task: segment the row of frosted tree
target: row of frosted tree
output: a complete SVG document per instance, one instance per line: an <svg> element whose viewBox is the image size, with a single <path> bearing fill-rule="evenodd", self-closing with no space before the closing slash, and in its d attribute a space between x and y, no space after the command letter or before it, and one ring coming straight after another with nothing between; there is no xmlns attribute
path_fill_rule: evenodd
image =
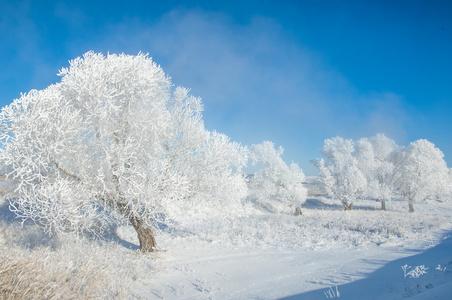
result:
<svg viewBox="0 0 452 300"><path fill-rule="evenodd" d="M200 99L190 95L188 89L172 86L171 80L156 63L146 55L104 55L90 52L69 62L70 66L60 71L61 81L41 90L32 90L2 109L0 116L0 163L6 176L17 185L10 201L10 209L23 219L30 219L54 234L70 230L98 232L99 227L108 226L114 221L128 221L136 231L142 252L152 252L158 247L153 232L153 223L182 224L188 218L199 219L217 213L223 217L240 212L246 199L256 202L272 199L294 207L300 206L306 199L305 176L297 164L288 165L281 159L284 150L267 141L248 148L230 140L226 135L205 129L202 117L203 106ZM442 153L431 144L422 140L403 150L382 135L356 142L339 138L327 140L323 150L326 160L319 160L320 179L325 189L341 201L346 209L351 209L357 197L375 197L384 203L396 189L409 199L411 209L413 202L437 194L451 175L442 158ZM250 162L258 168L253 177L245 176L243 169Z"/></svg>
<svg viewBox="0 0 452 300"><path fill-rule="evenodd" d="M386 210L386 202L394 197L402 197L407 200L410 212L414 212L414 203L424 201L428 199L438 199L442 195L451 191L452 173L445 162L443 153L430 142L424 139L416 140L406 147L397 146L395 142L382 134L369 138L363 138L357 141L338 137L325 140L322 152L326 159L318 159L315 163L319 170L318 180L324 192L338 199L346 210L351 210L356 199L375 199L381 202L381 209Z"/></svg>

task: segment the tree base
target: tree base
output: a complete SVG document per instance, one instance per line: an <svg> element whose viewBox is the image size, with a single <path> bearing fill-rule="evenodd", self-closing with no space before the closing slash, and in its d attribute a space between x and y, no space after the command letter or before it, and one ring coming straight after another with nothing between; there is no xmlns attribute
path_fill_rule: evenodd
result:
<svg viewBox="0 0 452 300"><path fill-rule="evenodd" d="M386 211L386 204L385 200L381 200L381 210Z"/></svg>
<svg viewBox="0 0 452 300"><path fill-rule="evenodd" d="M137 233L140 244L140 248L141 252L146 253L152 252L159 251L152 228L144 223L141 219L135 216L130 216L129 219Z"/></svg>
<svg viewBox="0 0 452 300"><path fill-rule="evenodd" d="M347 211L351 211L353 206L353 204L347 205L349 204L344 204L343 202L344 210Z"/></svg>
<svg viewBox="0 0 452 300"><path fill-rule="evenodd" d="M300 207L296 207L294 215L297 216L303 215L302 214L302 212Z"/></svg>

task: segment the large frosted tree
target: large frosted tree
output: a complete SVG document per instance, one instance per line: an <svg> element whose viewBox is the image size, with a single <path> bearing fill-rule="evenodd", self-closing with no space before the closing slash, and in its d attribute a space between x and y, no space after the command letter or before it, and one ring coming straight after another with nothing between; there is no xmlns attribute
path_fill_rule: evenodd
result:
<svg viewBox="0 0 452 300"><path fill-rule="evenodd" d="M61 81L43 90L29 92L2 109L0 137L1 141L0 160L10 172L8 176L18 182L17 197L11 200L11 207L20 217L30 218L50 231L58 233L63 230L94 230L107 219L129 220L137 232L142 252L154 251L157 246L151 224L152 219L159 215L171 214L171 210L181 203L187 203L198 197L218 201L238 201L246 195L246 185L240 169L246 162L246 150L220 133L206 131L202 121L202 107L200 99L190 96L185 88L173 89L170 78L146 55L104 55L88 52L84 56L72 60L69 67L60 71ZM229 193L224 193L222 186L231 187Z"/></svg>
<svg viewBox="0 0 452 300"><path fill-rule="evenodd" d="M401 150L395 157L395 173L396 179L395 183L397 188L408 201L409 208L409 212L414 212L414 203L422 201L435 196L439 196L451 190L452 181L451 174L444 159L444 155L440 149L436 148L434 144L425 139L421 139L411 143L409 146Z"/></svg>

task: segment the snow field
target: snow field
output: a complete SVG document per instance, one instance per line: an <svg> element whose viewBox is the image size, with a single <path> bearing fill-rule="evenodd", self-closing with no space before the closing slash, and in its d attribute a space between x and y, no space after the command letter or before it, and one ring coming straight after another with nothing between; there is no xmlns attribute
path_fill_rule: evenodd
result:
<svg viewBox="0 0 452 300"><path fill-rule="evenodd" d="M414 254L413 249L424 249L435 245L441 239L435 233L450 225L450 208L445 204L438 203L422 212L424 204L419 205L419 211L411 214L406 212L406 202L390 202L393 211L378 211L379 204L372 201L358 201L357 210L345 212L334 207L336 201L323 197L309 199L306 205L318 208L304 208L302 217L294 217L288 212L270 213L257 209L245 217L204 220L203 226L196 222L168 232L163 230L158 233L160 247L166 251L155 256L162 270L157 271L150 284L151 295L147 286L136 289L151 299L276 299L320 289L326 291L329 287L361 280L390 261ZM118 234L122 239L137 243L133 230L128 226L119 228ZM393 272L399 279L403 274L399 265ZM397 291L391 295L402 299L404 291ZM382 289L391 296L390 287Z"/></svg>
<svg viewBox="0 0 452 300"><path fill-rule="evenodd" d="M70 237L49 237L32 223L20 224L7 209L6 201L2 204L0 230L2 254L2 278L12 279L14 289L26 294L42 291L48 294L32 294L47 297L63 298L67 295L98 299L114 298L127 299L277 299L296 295L301 299L311 299L309 295L319 299L326 299L330 286L334 292L337 285L343 299L355 299L346 296L358 293L350 286L357 285L363 299L394 299L401 299L406 296L417 297L435 292L444 295L443 290L450 292L447 286L448 272L433 271L438 264L448 267L452 257L445 250L433 257L392 264L387 272L372 283L360 284L394 261L433 247L442 241L441 231L449 227L452 211L448 202L420 203L414 213L407 213L406 201L388 202L388 211L379 211L380 202L372 201L358 201L354 210L345 212L336 200L319 195L311 196L302 207L303 216L294 217L292 209L269 201L263 205L255 203L244 208L242 213L235 217L230 214L221 214L204 205L205 212L213 210L209 218L205 213L202 222L193 220L189 214L184 222L161 224L156 230L157 242L163 251L143 256L138 251L138 240L132 226L124 225L104 234L104 240L87 240L76 242ZM432 289L417 289L415 279L404 279L401 267L405 262L413 267L423 264L429 267L428 276L432 276ZM369 286L377 292L365 294ZM389 277L394 283L385 282ZM448 259L442 258L446 252ZM16 270L9 273L4 270ZM1 281L5 291L5 282Z"/></svg>
<svg viewBox="0 0 452 300"><path fill-rule="evenodd" d="M395 245L408 239L414 239L427 236L433 231L449 221L448 217L452 214L448 209L448 204L435 203L433 210L430 203L419 204L419 213L406 213L406 201L394 201L388 204L393 210L380 211L378 201L359 201L355 210L345 212L335 200L320 196L308 200L303 209L303 215L298 217L293 216L293 212L289 207L285 211L269 212L262 211L260 207L248 208L245 215L240 217L206 218L202 223L196 222L187 222L182 225L174 224L170 229L169 234L187 238L192 238L205 242L213 242L238 246L261 247L272 247L286 249L326 249L333 248L337 245L364 246L370 243ZM161 235L167 234L163 229ZM133 231L129 235L134 236ZM442 210L441 214L437 214Z"/></svg>

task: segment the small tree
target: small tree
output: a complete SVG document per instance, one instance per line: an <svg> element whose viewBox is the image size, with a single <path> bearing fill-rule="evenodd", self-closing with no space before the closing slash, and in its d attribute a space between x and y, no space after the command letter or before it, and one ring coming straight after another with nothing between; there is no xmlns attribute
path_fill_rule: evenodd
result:
<svg viewBox="0 0 452 300"><path fill-rule="evenodd" d="M305 176L297 164L293 163L289 166L283 161L281 157L284 151L282 147L275 149L274 144L269 141L264 141L263 143L251 146L250 156L254 165L260 164L261 168L256 172L249 182L253 197L257 198L261 201L274 200L293 206L298 207L306 201L307 191L303 184L305 180Z"/></svg>
<svg viewBox="0 0 452 300"><path fill-rule="evenodd" d="M421 139L411 143L408 147L401 150L396 157L395 163L396 165L396 186L401 193L405 196L408 201L409 208L409 212L414 212L414 203L422 201L432 197L441 195L450 190L451 184L450 172L443 158L444 156L440 149L436 148L434 144L425 139Z"/></svg>
<svg viewBox="0 0 452 300"><path fill-rule="evenodd" d="M327 160L319 159L316 164L319 169L319 182L324 190L339 199L345 210L351 210L355 201L363 192L367 184L365 176L361 171L358 165L358 161L354 155L354 144L352 140L345 140L340 137L325 140L322 152Z"/></svg>
<svg viewBox="0 0 452 300"><path fill-rule="evenodd" d="M31 219L44 226L46 230L57 233L66 230L93 230L103 222L112 218L129 220L138 234L141 250L145 252L153 251L157 247L150 221L160 215L168 215L174 207L203 195L222 200L237 201L246 194L245 182L240 170L246 161L246 150L223 135L206 131L202 121L202 107L200 99L190 96L187 89L177 88L172 93L170 78L146 55L104 55L88 52L84 56L71 60L69 68L63 68L60 73L61 81L41 91L31 91L2 109L0 137L2 144L0 151L0 162L12 170L8 176L20 182L17 191L20 196L10 201L12 210L22 217ZM218 186L236 186L226 198L221 196Z"/></svg>

